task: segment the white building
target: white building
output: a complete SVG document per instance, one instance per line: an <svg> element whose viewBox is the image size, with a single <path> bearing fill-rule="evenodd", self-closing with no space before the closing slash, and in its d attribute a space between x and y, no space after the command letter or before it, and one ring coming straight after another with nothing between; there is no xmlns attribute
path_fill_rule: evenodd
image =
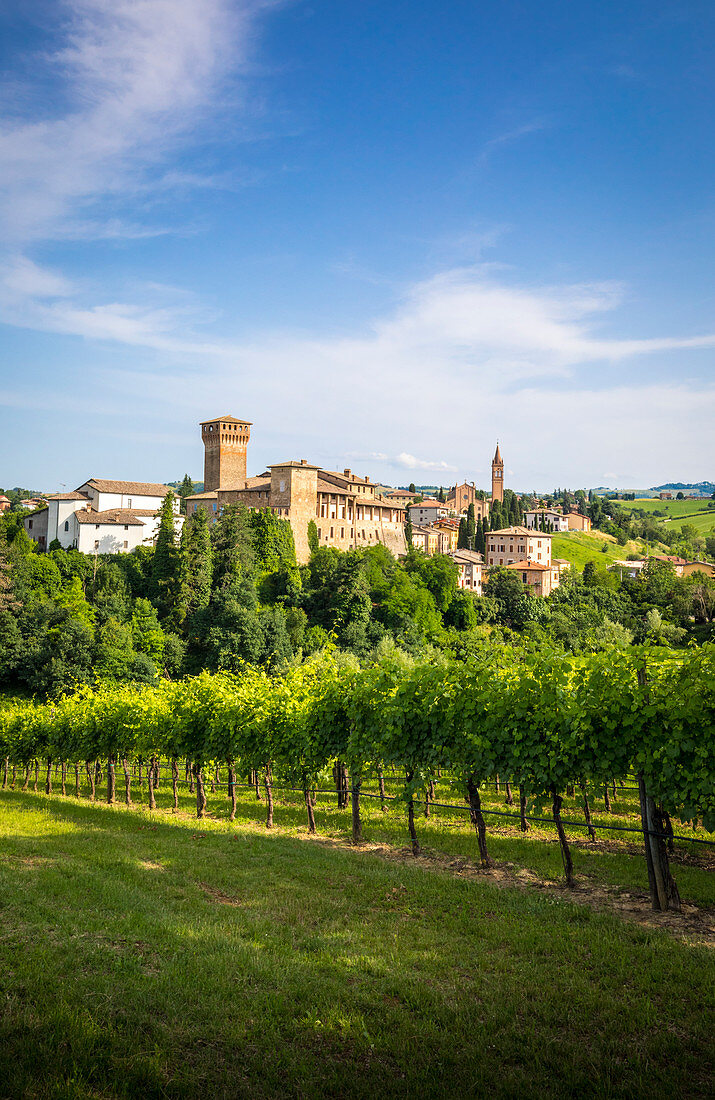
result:
<svg viewBox="0 0 715 1100"><path fill-rule="evenodd" d="M554 509L543 508L524 512L525 526L529 529L539 530L542 521L542 517L548 531L558 532L569 530L568 517L561 512Z"/></svg>
<svg viewBox="0 0 715 1100"><path fill-rule="evenodd" d="M449 514L449 510L446 505L435 499L427 498L420 502L409 506L408 511L411 522L418 525L428 525L433 523L440 519L446 518Z"/></svg>
<svg viewBox="0 0 715 1100"><path fill-rule="evenodd" d="M39 549L46 550L55 539L66 549L73 548L87 554L128 552L142 545L152 545L155 541L159 525L158 513L166 494L174 491L161 484L91 479L72 492L49 496L47 506L25 518L24 524L29 536L37 542ZM174 500L175 524L177 532L181 529L183 518L179 514L179 497Z"/></svg>
<svg viewBox="0 0 715 1100"><path fill-rule="evenodd" d="M472 592L480 596L482 595L482 572L484 565L483 556L478 552L466 549L458 549L449 554L458 566L458 587Z"/></svg>

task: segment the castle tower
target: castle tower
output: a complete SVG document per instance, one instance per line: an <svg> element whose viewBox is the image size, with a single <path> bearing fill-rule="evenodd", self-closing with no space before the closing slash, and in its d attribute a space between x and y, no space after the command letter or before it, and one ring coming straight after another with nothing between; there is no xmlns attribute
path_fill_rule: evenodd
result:
<svg viewBox="0 0 715 1100"><path fill-rule="evenodd" d="M247 475L247 448L250 437L251 423L229 415L201 423L202 439L205 448L204 465L204 491L244 488Z"/></svg>
<svg viewBox="0 0 715 1100"><path fill-rule="evenodd" d="M503 461L501 457L498 442L495 454L492 464L492 491L491 496L492 502L497 501L503 502L504 497L504 486L503 482L504 466Z"/></svg>

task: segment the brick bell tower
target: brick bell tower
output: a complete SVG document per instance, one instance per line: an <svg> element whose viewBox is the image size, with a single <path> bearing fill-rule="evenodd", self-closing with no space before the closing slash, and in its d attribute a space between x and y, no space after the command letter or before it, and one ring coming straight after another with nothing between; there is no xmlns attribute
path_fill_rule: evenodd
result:
<svg viewBox="0 0 715 1100"><path fill-rule="evenodd" d="M492 491L491 496L492 502L497 500L502 502L504 498L504 486L503 482L504 466L500 453L498 442L497 443L496 451L492 464Z"/></svg>
<svg viewBox="0 0 715 1100"><path fill-rule="evenodd" d="M212 491L218 489L244 488L247 475L247 448L250 437L251 423L228 415L218 418L201 423L202 440L205 448L204 465L204 491Z"/></svg>

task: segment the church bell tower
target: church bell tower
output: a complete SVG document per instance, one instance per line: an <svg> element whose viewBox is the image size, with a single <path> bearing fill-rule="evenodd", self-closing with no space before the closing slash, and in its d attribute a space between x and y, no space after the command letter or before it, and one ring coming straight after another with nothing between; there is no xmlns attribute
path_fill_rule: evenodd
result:
<svg viewBox="0 0 715 1100"><path fill-rule="evenodd" d="M501 456L498 443L497 441L496 453L492 462L492 491L491 496L492 502L497 501L503 502L504 497L504 486L503 482L504 470L504 465Z"/></svg>

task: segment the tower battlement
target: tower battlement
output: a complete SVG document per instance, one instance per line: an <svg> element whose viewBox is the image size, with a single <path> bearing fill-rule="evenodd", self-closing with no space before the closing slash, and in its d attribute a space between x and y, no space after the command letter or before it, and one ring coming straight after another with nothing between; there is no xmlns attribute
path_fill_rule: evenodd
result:
<svg viewBox="0 0 715 1100"><path fill-rule="evenodd" d="M247 475L247 449L250 438L251 422L228 415L200 423L202 439L205 448L204 463L204 492L219 489L236 489L244 487Z"/></svg>

